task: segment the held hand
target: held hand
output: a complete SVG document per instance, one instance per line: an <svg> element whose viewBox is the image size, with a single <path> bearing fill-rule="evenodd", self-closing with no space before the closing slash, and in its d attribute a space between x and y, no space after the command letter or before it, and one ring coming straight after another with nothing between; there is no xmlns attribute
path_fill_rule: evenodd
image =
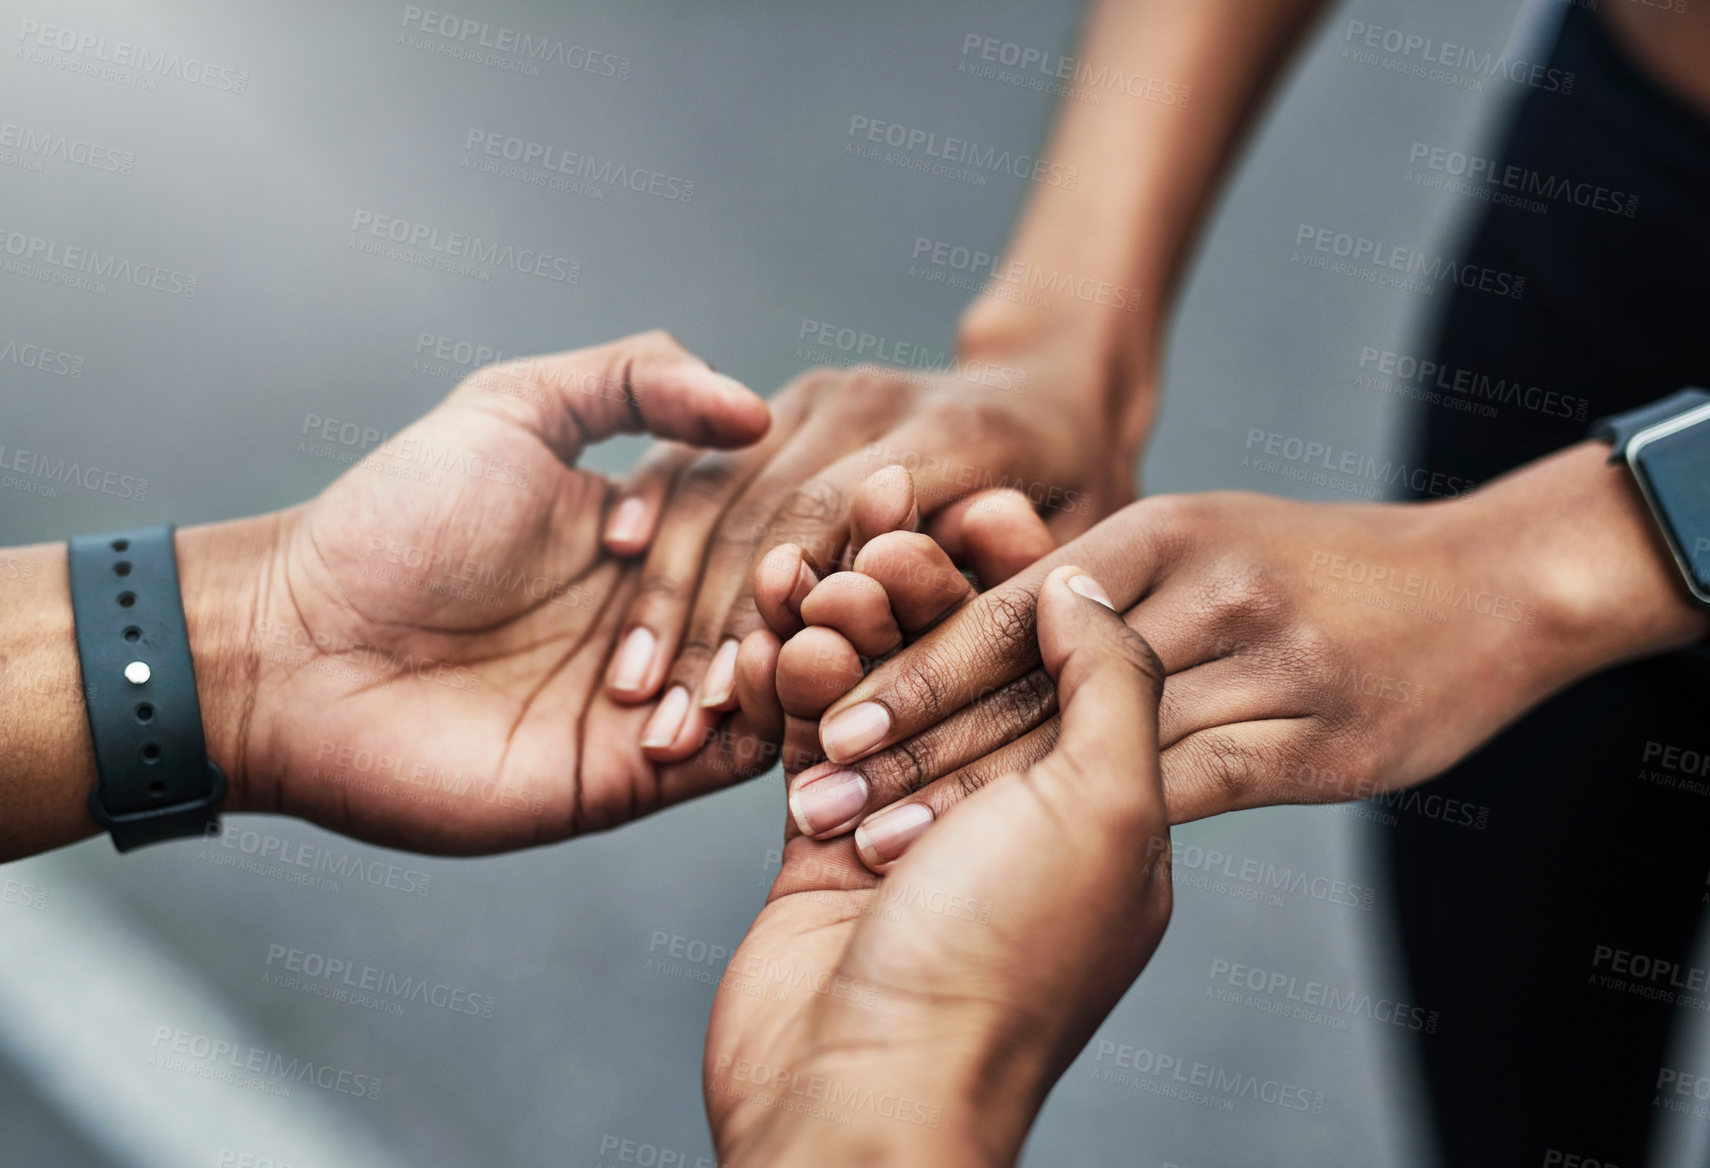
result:
<svg viewBox="0 0 1710 1168"><path fill-rule="evenodd" d="M638 574L601 548L600 533L611 488L601 476L574 468L584 446L620 432L644 431L694 445L730 447L757 441L769 425L765 403L656 332L589 349L491 366L469 377L433 412L385 442L310 503L272 518L238 612L195 622L235 647L242 669L211 667L204 689L222 679L247 696L240 702L216 701L231 716L210 737L215 756L233 772L230 808L296 814L348 834L423 851L477 852L529 845L615 824L735 780L744 768L716 743L696 763L656 768L635 747L642 712L609 703L598 683ZM187 582L216 576L220 529L202 529L182 537Z"/></svg>
<svg viewBox="0 0 1710 1168"><path fill-rule="evenodd" d="M776 426L763 444L740 454L694 455L667 444L657 448L634 477L605 532L608 547L630 554L650 543L638 593L621 620L621 644L605 682L616 700L640 703L664 695L645 737L649 757L674 761L693 751L722 711L735 709L734 670L738 641L762 626L749 587L754 567L768 551L785 543L800 546L809 572L819 579L841 566L850 537L849 508L858 483L883 465L900 463L912 476L925 529L990 580L1005 579L1040 552L985 538L1005 529L999 515L971 524L970 504L993 488L1013 488L997 506L1040 510L1058 539L1073 536L1133 496L1133 452L1078 383L1058 373L1063 362L1037 368L978 362L942 374L867 368L807 372L773 399Z"/></svg>
<svg viewBox="0 0 1710 1168"><path fill-rule="evenodd" d="M1168 838L1156 761L1156 705L1163 674L1153 653L1114 613L1070 589L1079 568L1053 571L1040 595L1038 648L1063 697L1064 732L1055 750L1037 765L991 784L935 827L881 880L862 869L847 840L825 843L798 836L789 842L768 902L734 956L713 1007L703 1071L708 1109L721 1162L736 1165L857 1162L855 1148L887 1163L1010 1164L1047 1092L1151 957L1170 915Z"/></svg>
<svg viewBox="0 0 1710 1168"><path fill-rule="evenodd" d="M1163 775L1172 823L1255 805L1359 799L1427 779L1450 766L1559 687L1611 663L1692 643L1707 621L1687 607L1622 468L1606 466L1607 447L1587 443L1461 498L1424 505L1318 505L1236 493L1155 498L1132 506L1034 567L971 602L829 706L820 727L828 762L801 778L850 762L867 784L869 813L904 798L939 814L969 790L1044 755L1056 737L1029 640L1037 583L1052 566L1073 559L1106 583L1128 623L1154 646L1169 672L1160 715Z"/></svg>

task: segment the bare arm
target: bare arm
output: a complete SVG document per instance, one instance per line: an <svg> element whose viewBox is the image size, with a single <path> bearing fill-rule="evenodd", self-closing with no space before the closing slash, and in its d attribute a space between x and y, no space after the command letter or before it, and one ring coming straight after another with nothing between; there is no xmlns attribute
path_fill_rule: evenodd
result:
<svg viewBox="0 0 1710 1168"><path fill-rule="evenodd" d="M1045 311L986 291L964 313L959 345L965 356L995 360L1046 349L1065 353L1064 365L1080 364L1086 387L1106 390L1111 420L1137 454L1155 414L1155 371L1177 282L1217 187L1269 87L1324 0L1093 0L1074 70L1063 82L1079 81L1086 99L1065 98L1047 158L1076 177L1072 185L1041 185L1026 209L998 272L1056 272L1139 297L1140 309L1132 313L1076 295L1058 296Z"/></svg>

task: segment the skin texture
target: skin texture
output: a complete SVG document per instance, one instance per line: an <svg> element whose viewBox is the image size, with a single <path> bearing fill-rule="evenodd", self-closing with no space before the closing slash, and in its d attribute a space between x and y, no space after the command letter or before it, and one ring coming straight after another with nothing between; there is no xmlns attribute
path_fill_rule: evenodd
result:
<svg viewBox="0 0 1710 1168"><path fill-rule="evenodd" d="M1691 605L1623 467L1608 465L1606 445L1588 443L1536 463L1466 497L1431 504L1319 505L1235 493L1159 498L1137 504L986 594L960 600L949 616L822 709L821 742L831 760L801 774L797 788L844 768L859 772L868 792L863 808L821 835L839 835L898 799L921 804L938 815L989 781L1046 755L1057 735L1053 696L1030 642L1038 583L1053 565L1072 559L1100 577L1129 624L1154 645L1168 673L1160 716L1163 778L1172 823L1266 804L1352 800L1423 781L1445 769L1561 686L1610 665L1688 645L1710 630L1706 615ZM891 723L876 747L838 749L831 726L837 715L871 701ZM818 652L834 653L846 613L827 606ZM862 857L881 869L891 859L863 846ZM780 689L801 684L780 668Z"/></svg>
<svg viewBox="0 0 1710 1168"><path fill-rule="evenodd" d="M735 1166L809 1163L1010 1164L1050 1088L1145 965L1162 935L1170 912L1168 835L1157 767L1155 708L1163 675L1154 655L1109 609L1069 589L1081 569L1065 566L1042 585L1037 647L1065 702L1063 739L1046 759L966 800L881 881L862 868L847 840L790 839L768 901L735 954L713 1005L702 1073L719 1162Z"/></svg>
<svg viewBox="0 0 1710 1168"><path fill-rule="evenodd" d="M277 514L178 533L180 570L209 750L231 779L226 810L288 813L378 843L430 852L479 853L532 845L613 826L767 768L776 756L735 718L682 765L657 766L637 746L644 711L608 701L599 683L639 570L602 548L600 532L613 489L600 475L574 469L583 447L615 433L644 430L697 445L737 446L760 439L769 424L764 402L690 355L667 335L653 332L600 347L489 367L468 378L440 407L394 437L309 503ZM19 566L7 586L22 616L7 628L0 693L18 716L0 736L0 773L6 774L3 855L23 855L94 833L83 803L93 779L60 545L7 553ZM32 683L56 675L73 680L61 688Z"/></svg>

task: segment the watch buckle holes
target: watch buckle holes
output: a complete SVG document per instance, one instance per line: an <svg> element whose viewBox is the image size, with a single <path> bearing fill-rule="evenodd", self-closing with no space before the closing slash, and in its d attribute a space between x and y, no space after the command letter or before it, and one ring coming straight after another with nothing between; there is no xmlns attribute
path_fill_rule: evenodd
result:
<svg viewBox="0 0 1710 1168"><path fill-rule="evenodd" d="M120 538L112 541L110 545L113 551L122 553L130 547L128 539Z"/></svg>
<svg viewBox="0 0 1710 1168"><path fill-rule="evenodd" d="M135 716L138 722L146 724L150 722L154 719L155 713L154 707L148 703L140 703L135 709Z"/></svg>
<svg viewBox="0 0 1710 1168"><path fill-rule="evenodd" d="M134 643L140 641L142 634L141 629L135 626L131 626L123 629L123 636L125 641Z"/></svg>
<svg viewBox="0 0 1710 1168"><path fill-rule="evenodd" d="M143 744L141 751L141 757L144 762L151 765L159 762L162 753L159 745L153 742Z"/></svg>
<svg viewBox="0 0 1710 1168"><path fill-rule="evenodd" d="M136 603L136 597L134 593L127 591L119 594L117 598L118 605L123 608L130 608Z"/></svg>
<svg viewBox="0 0 1710 1168"><path fill-rule="evenodd" d="M125 577L129 575L132 567L130 561L124 560L114 563L113 570L116 576Z"/></svg>
<svg viewBox="0 0 1710 1168"><path fill-rule="evenodd" d="M165 789L164 781L156 780L149 784L148 791L151 798L159 799L164 795Z"/></svg>

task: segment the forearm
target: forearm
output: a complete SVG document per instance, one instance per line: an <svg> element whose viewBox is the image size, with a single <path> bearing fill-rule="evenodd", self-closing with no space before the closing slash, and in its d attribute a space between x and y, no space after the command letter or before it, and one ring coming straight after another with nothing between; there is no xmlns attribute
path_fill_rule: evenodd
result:
<svg viewBox="0 0 1710 1168"><path fill-rule="evenodd" d="M66 544L54 543L0 551L0 587L6 618L0 632L0 751L0 863L76 842L100 831L86 805L97 774L84 698L85 679L79 665L69 587ZM176 536L181 580L209 755L230 774L239 774L249 638L242 633L242 596L257 585L253 565L262 532L269 519L183 530Z"/></svg>
<svg viewBox="0 0 1710 1168"><path fill-rule="evenodd" d="M1048 152L1055 173L1073 180L1039 185L997 270L998 275L1035 273L1073 281L1074 294L1050 294L1048 309L1011 296L1005 279L994 279L964 314L960 342L964 352L997 357L1042 346L1097 358L1106 377L1129 394L1147 389L1171 298L1217 185L1266 90L1322 0L1093 0L1082 36L1076 72L1062 82L1076 83L1098 101L1065 99ZM1130 411L1127 425L1140 431L1143 411ZM1099 85L1101 78L1124 77L1126 83Z"/></svg>
<svg viewBox="0 0 1710 1168"><path fill-rule="evenodd" d="M0 706L6 713L0 721L0 862L78 841L98 830L85 805L96 775L77 656L69 594L65 544L12 548L0 554L0 588L4 588L6 620L0 630Z"/></svg>

